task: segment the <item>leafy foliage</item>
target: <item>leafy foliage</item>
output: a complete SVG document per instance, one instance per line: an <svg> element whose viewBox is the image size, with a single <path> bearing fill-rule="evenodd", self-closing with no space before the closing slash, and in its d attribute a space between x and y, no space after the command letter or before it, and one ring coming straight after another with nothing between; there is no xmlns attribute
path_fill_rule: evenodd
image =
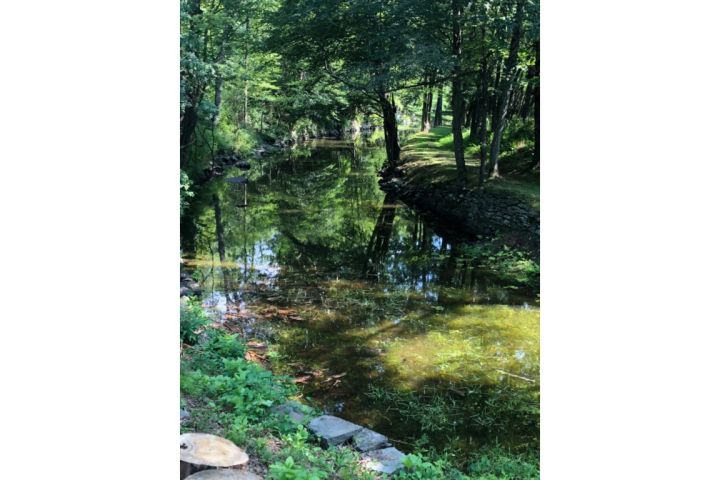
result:
<svg viewBox="0 0 720 480"><path fill-rule="evenodd" d="M209 431L225 437L239 445L247 447L251 452L270 464L270 479L364 479L369 480L373 477L360 469L357 453L345 448L323 449L311 439L305 427L295 423L282 414L274 413L271 407L284 403L298 392L288 378L274 375L260 366L244 359L245 345L236 336L214 329L209 329L204 340L187 349L181 364L180 382L184 405L191 405L193 424L184 428L191 430ZM271 438L280 448L270 449L267 442ZM314 413L309 407L300 407L307 414Z"/></svg>
<svg viewBox="0 0 720 480"><path fill-rule="evenodd" d="M181 306L180 317L180 338L183 343L194 345L198 340L200 331L210 323L200 303L193 299L189 299L185 305Z"/></svg>
<svg viewBox="0 0 720 480"><path fill-rule="evenodd" d="M189 205L189 199L194 197L195 193L191 190L192 186L192 183L187 173L181 170L180 173L180 210L181 216Z"/></svg>
<svg viewBox="0 0 720 480"><path fill-rule="evenodd" d="M494 447L483 449L476 454L476 458L469 464L467 473L463 473L455 467L443 456L437 456L434 460L420 453L407 455L404 461L404 469L396 474L395 478L402 480L425 480L444 479L467 480L532 480L539 479L539 473L537 457L529 455L514 454L500 448Z"/></svg>

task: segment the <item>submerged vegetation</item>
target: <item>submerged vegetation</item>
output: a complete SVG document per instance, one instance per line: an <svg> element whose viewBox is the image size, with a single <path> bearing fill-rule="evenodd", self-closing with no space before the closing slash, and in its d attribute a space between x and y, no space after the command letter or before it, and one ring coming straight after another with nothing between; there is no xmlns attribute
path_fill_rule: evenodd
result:
<svg viewBox="0 0 720 480"><path fill-rule="evenodd" d="M197 194L208 202L196 212L195 252L183 264L203 286L203 307L190 301L187 312L208 312L215 323L210 330L238 333L238 342L263 343L266 349L235 352L239 356L256 360L279 376L270 377L290 388L275 398L266 388L249 385L274 407L287 395L319 411L328 412L382 432L407 451L413 451L454 475L472 475L474 465L521 465L528 469L537 461L539 417L538 264L532 255L497 238L479 242L465 242L435 233L431 223L383 193L374 180L383 159L377 147L319 142L308 151L299 147L288 154L263 157L249 173L248 208L237 208L238 193L222 182L210 182L208 191ZM232 408L220 379L201 381L197 374L187 374L182 382L192 404ZM249 412L233 427L235 414L212 415L192 425L194 429L216 431L240 443L244 428L261 428ZM277 465L273 471L314 468L329 460L322 455L310 468L296 453L291 464ZM251 437L279 439L288 433L265 426ZM221 370L217 368L202 375L247 378L248 372ZM247 447L270 465L285 459ZM217 217L222 220L222 231L217 229ZM215 397L203 397L203 392L214 392ZM224 261L217 249L224 245ZM195 338L186 334L187 344Z"/></svg>
<svg viewBox="0 0 720 480"><path fill-rule="evenodd" d="M196 330L199 340L195 346L184 346L181 361L181 408L189 410L189 418L182 422L182 431L202 431L218 434L245 448L259 460L252 468L271 479L368 479L377 478L361 469L356 451L343 447L320 448L303 426L313 409L298 402L299 390L289 377L274 374L247 358L248 346L242 339L216 326L191 304L180 308L187 317L198 317L196 325L203 325ZM418 445L414 454L408 455L405 461L405 470L395 477L406 479L436 479L440 478L498 480L538 478L537 458L527 453L517 453L498 446L483 447L474 452L466 461L463 472L459 469L452 450L436 451ZM442 407L419 409L414 413L425 424L444 430ZM278 407L290 401L294 408L306 414L305 419L294 420ZM422 401L408 393L407 398L385 399L394 400L399 407ZM388 395L371 389L370 395Z"/></svg>
<svg viewBox="0 0 720 480"><path fill-rule="evenodd" d="M409 454L398 479L526 479L538 477L539 432L539 39L537 2L529 0L456 1L378 0L182 0L181 7L180 197L183 269L199 299L183 302L180 325L182 408L189 412L181 429L221 434L249 451L256 471L272 479L374 478L359 467L357 453L344 447L323 449L279 407L290 401L307 415L326 412L380 431Z"/></svg>

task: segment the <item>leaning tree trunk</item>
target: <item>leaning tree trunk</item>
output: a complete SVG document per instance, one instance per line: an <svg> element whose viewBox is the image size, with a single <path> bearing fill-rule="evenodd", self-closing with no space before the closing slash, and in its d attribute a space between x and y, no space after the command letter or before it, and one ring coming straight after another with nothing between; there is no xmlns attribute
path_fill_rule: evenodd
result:
<svg viewBox="0 0 720 480"><path fill-rule="evenodd" d="M458 180L461 184L465 182L466 172L462 132L462 127L464 119L464 113L462 91L461 64L462 44L462 31L460 27L460 17L462 14L461 0L452 0L452 7L453 12L452 19L452 48L455 64L453 68L452 89L452 126L454 155L456 164Z"/></svg>
<svg viewBox="0 0 720 480"><path fill-rule="evenodd" d="M500 147L500 142L505 126L509 104L513 87L518 73L516 69L518 61L518 55L522 30L522 23L524 12L525 0L518 0L514 17L514 25L510 45L509 54L504 71L505 75L500 86L501 94L496 113L493 128L493 137L491 145L491 163L493 166L492 177L499 177L499 168L498 164Z"/></svg>
<svg viewBox="0 0 720 480"><path fill-rule="evenodd" d="M246 452L228 440L214 435L202 433L187 433L180 436L180 476L181 480L197 472L214 468L236 468L247 463L249 458Z"/></svg>
<svg viewBox="0 0 720 480"><path fill-rule="evenodd" d="M379 97L383 118L383 127L385 140L385 144L389 167L394 168L399 164L400 157L400 153L398 129L396 117L397 108L393 98L388 101L387 94L380 93Z"/></svg>
<svg viewBox="0 0 720 480"><path fill-rule="evenodd" d="M480 192L482 192L482 188L485 178L485 173L487 154L487 139L488 135L487 128L487 119L489 107L488 91L489 81L489 70L487 62L487 58L484 58L481 73L479 96L479 101L477 107L477 121L478 125L477 136L477 142L480 146L480 157L479 180Z"/></svg>

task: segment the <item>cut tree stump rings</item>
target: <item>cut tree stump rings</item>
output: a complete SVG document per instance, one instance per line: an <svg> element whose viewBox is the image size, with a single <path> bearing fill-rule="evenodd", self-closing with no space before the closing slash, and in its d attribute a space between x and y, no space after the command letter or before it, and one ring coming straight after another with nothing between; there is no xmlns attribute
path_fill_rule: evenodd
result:
<svg viewBox="0 0 720 480"><path fill-rule="evenodd" d="M180 436L180 476L181 480L197 472L213 468L239 467L247 463L250 457L240 448L230 441L221 437L209 434L199 433L187 433Z"/></svg>

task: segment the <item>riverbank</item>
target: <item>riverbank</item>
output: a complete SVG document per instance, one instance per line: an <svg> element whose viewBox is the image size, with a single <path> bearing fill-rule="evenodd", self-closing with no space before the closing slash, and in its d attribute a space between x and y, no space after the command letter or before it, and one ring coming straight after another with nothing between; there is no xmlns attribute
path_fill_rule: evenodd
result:
<svg viewBox="0 0 720 480"><path fill-rule="evenodd" d="M532 168L532 149L520 142L512 150L501 155L500 166L502 177L486 181L482 194L478 190L479 169L478 146L466 146L465 153L468 185L461 188L457 182L451 130L449 126L438 126L425 133L417 133L407 139L402 148L400 165L396 168L385 172L380 182L382 190L395 195L411 207L428 213L432 217L438 219L441 227L460 233L470 238L483 237L502 237L506 244L523 246L537 253L539 249L540 200L539 173Z"/></svg>
<svg viewBox="0 0 720 480"><path fill-rule="evenodd" d="M272 346L231 333L220 323L212 322L198 303L185 300L181 306L181 432L199 432L215 434L228 439L247 451L250 458L247 469L263 478L278 480L293 479L377 479L386 477L364 469L361 454L349 446L339 445L324 449L307 428L310 420L322 412L304 403L292 378L271 373L262 362L262 357L271 356ZM477 452L475 461L464 466L465 474L454 465L452 452L416 452L405 457L404 466L393 478L432 479L538 479L537 457L509 453L496 447L489 447Z"/></svg>

